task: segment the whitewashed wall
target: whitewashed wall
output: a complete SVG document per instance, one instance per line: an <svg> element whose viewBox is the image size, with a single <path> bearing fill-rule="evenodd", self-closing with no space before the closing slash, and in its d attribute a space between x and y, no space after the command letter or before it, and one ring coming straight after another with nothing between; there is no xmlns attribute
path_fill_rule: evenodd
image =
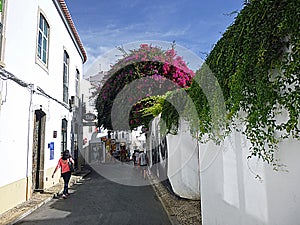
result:
<svg viewBox="0 0 300 225"><path fill-rule="evenodd" d="M160 131L160 124L159 126L160 119L160 115L152 120L150 128L150 133L148 134L147 141L147 146L149 153L148 152L149 159L149 163L152 173L153 173L162 181L167 179L167 158L162 156L161 145L162 139Z"/></svg>
<svg viewBox="0 0 300 225"><path fill-rule="evenodd" d="M239 133L232 133L219 147L211 142L200 145L200 165L202 217L203 225L217 225L221 224L236 225L291 225L300 224L300 165L299 161L300 157L300 142L295 140L288 140L281 144L278 156L282 163L286 165L289 172L276 172L268 165L254 158L247 161L248 151L250 145L246 138ZM259 175L261 179L255 177Z"/></svg>
<svg viewBox="0 0 300 225"><path fill-rule="evenodd" d="M161 142L164 137L161 136L159 122L161 117L156 117L152 122L149 136L147 142L150 149L150 163L152 171L161 180L168 178L175 194L183 198L196 200L200 199L200 189L198 147L197 141L190 135L188 124L185 121L180 124L178 135L172 135L168 134L166 138L167 140L167 158L163 160L161 152ZM154 164L152 158L154 148L159 149L159 163Z"/></svg>
<svg viewBox="0 0 300 225"><path fill-rule="evenodd" d="M167 135L168 153L168 177L171 184L174 192L179 196L184 198L198 200L196 199L200 199L200 185L199 170L198 145L197 140L193 138L190 134L188 124L182 120L179 127L179 131L177 135Z"/></svg>
<svg viewBox="0 0 300 225"><path fill-rule="evenodd" d="M6 36L4 61L5 65L4 69L8 71L27 83L31 83L42 88L46 93L62 102L63 90L62 86L63 82L63 51L66 50L70 56L69 87L69 96L75 95L75 77L77 68L82 76L82 60L57 10L52 1L37 1L33 0L27 1L17 0L15 1L8 1L6 27ZM31 108L29 112L30 100L30 94L29 90L16 84L15 82L8 80L3 82L5 87L2 91L2 102L0 116L0 143L1 155L4 159L0 165L0 170L5 171L11 167L12 162L18 167L8 173L1 173L0 178L0 187L31 175L32 161L33 120L34 116L34 111L41 108L46 114L45 149L45 171L55 166L60 155L61 135L61 120L65 117L68 121L68 148L70 148L71 142L70 137L72 114L63 106L52 100L36 94L32 96ZM49 65L48 71L46 71L35 62L39 9L45 14L50 26ZM55 142L55 159L50 161L50 152L47 144L51 142ZM53 130L57 131L57 138L53 139Z"/></svg>

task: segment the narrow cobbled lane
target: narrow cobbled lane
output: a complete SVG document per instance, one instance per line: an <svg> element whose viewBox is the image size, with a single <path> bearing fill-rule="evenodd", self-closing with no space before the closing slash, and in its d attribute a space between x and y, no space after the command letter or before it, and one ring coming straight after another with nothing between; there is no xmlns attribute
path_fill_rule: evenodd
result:
<svg viewBox="0 0 300 225"><path fill-rule="evenodd" d="M117 183L100 175L101 171L111 171L111 175L117 180L119 179L126 180L126 183L131 183L136 184L140 183L147 184L148 181L143 178L133 166L122 171L123 166L116 164L93 165L94 170L80 182L72 187L70 191L71 195L66 199L54 199L17 223L24 225L31 225L35 224L39 225L50 224L57 225L78 224L82 225L87 224L91 225L95 224L108 225L120 225L124 224L133 225L166 225L170 224L168 217L164 210L153 189L150 185L132 186Z"/></svg>

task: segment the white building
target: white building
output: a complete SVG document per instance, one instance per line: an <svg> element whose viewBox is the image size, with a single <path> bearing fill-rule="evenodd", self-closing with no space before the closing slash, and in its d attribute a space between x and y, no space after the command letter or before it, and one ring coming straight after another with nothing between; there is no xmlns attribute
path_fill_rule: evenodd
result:
<svg viewBox="0 0 300 225"><path fill-rule="evenodd" d="M101 162L106 162L106 151L105 147L107 143L101 140L102 136L104 138L113 140L115 146L115 150L120 150L121 146L126 146L126 149L133 151L133 147L142 149L141 145L145 142L145 138L141 137L140 130L134 131L125 131L115 130L110 132L110 138L108 134L108 130L97 127L97 119L93 121L86 121L83 119L83 138L84 142L81 154L83 155L86 162L91 163L97 161L97 157L99 157ZM93 114L97 117L97 110L95 106L95 102L97 95L93 97L93 93L102 85L103 79L107 73L106 71L99 71L98 73L91 75L87 77L81 81L82 99L84 107L83 114L83 118L85 114Z"/></svg>
<svg viewBox="0 0 300 225"><path fill-rule="evenodd" d="M58 182L60 176L58 172L53 180L51 175L63 150L68 149L77 157L78 149L82 144L81 119L80 99L81 95L79 86L82 75L82 66L87 57L64 0L41 1L27 0L16 0L12 1L2 0L1 25L0 91L0 146L2 160L0 166L0 194L1 198L0 213L5 211L30 198L33 191L46 189Z"/></svg>
<svg viewBox="0 0 300 225"><path fill-rule="evenodd" d="M83 147L81 153L84 158L85 162L89 163L91 160L91 158L95 158L93 154L90 154L90 144L92 137L94 137L95 132L97 132L96 128L97 128L96 124L96 120L94 121L82 121L84 122L83 129ZM93 99L91 99L92 93L92 87L91 82L87 79L82 79L81 82L82 99L83 103L83 114L92 114L96 115L95 104ZM95 154L99 154L96 150Z"/></svg>
<svg viewBox="0 0 300 225"><path fill-rule="evenodd" d="M106 72L100 71L99 73L92 75L88 76L81 80L81 86L83 106L83 138L84 142L83 143L83 147L81 153L85 160L85 162L90 163L97 160L100 151L104 151L104 143L101 142L101 138L98 136L106 136L107 132L103 130L100 131L97 125L97 111L95 107L95 103L96 97L93 97L93 93L100 84L102 79ZM91 121L84 121L85 115L93 115L95 116L95 120ZM103 159L103 152L101 155L101 162ZM102 132L102 134L98 134L98 132Z"/></svg>

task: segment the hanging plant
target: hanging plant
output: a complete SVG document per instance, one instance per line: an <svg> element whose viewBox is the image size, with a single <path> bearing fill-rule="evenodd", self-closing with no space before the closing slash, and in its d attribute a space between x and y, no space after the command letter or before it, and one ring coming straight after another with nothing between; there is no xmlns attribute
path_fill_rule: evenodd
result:
<svg viewBox="0 0 300 225"><path fill-rule="evenodd" d="M217 79L219 85L223 93L226 110L224 132L224 137L233 129L237 129L236 123L239 122L246 128L241 131L251 143L249 158L255 156L272 165L275 170L279 167L275 154L278 149L278 143L288 138L300 139L300 28L300 0L253 0L248 2L238 15L234 23L230 26L217 43L205 61L206 64ZM204 136L214 140L214 129L211 109L215 103L205 95L198 82L193 82L188 92L196 106L199 118L198 130L200 141ZM201 79L206 73L206 68L204 67L197 71L194 79ZM174 120L166 124L176 124L177 116L170 118L166 116L165 119ZM169 112L175 109L170 106L163 109ZM285 116L285 121L279 119Z"/></svg>

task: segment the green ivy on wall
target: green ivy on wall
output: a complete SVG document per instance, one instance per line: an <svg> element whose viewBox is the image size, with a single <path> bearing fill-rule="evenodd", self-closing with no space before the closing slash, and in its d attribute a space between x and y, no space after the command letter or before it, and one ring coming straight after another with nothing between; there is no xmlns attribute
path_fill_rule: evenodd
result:
<svg viewBox="0 0 300 225"><path fill-rule="evenodd" d="M278 165L276 161L275 153L278 148L278 143L288 138L295 138L299 139L300 135L300 73L300 0L252 0L246 4L237 16L235 22L227 30L216 44L205 62L216 78L223 94L226 111L224 118L226 122L217 129L223 129L224 135L236 128L235 123L239 120L246 128L241 131L252 144L249 157L256 156L272 165L276 170ZM211 109L207 97L199 86L199 82L193 82L188 92L197 109L199 119L198 130L200 139L205 135L213 138L215 133ZM175 109L165 104L164 110L170 113L161 115L169 126L176 124L179 116L169 112ZM201 79L207 69L203 66L196 74L195 79ZM287 114L287 120L281 121L280 117Z"/></svg>

